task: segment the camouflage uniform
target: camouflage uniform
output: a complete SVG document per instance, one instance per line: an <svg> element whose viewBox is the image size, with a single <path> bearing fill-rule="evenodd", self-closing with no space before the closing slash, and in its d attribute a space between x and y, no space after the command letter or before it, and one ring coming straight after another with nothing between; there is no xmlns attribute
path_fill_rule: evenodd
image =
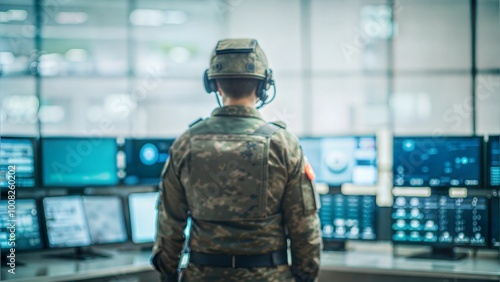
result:
<svg viewBox="0 0 500 282"><path fill-rule="evenodd" d="M243 106L226 106L215 110L210 118L196 124L176 140L171 149L170 158L163 171L158 207L158 229L154 252L158 260L158 267L163 274L175 274L184 240L183 231L189 211L192 218L190 245L192 251L209 254L247 255L263 254L286 249L289 237L293 265L249 268L228 268L201 266L191 263L185 272L184 281L310 281L318 279L320 246L319 222L312 183L304 172L306 164L297 137L282 128L278 129L269 139L261 135L251 134L266 123L256 109Z"/></svg>

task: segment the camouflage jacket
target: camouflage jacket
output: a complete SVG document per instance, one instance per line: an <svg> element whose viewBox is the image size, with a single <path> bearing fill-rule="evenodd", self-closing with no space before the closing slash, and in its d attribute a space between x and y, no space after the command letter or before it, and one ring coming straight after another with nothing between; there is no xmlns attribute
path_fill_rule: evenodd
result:
<svg viewBox="0 0 500 282"><path fill-rule="evenodd" d="M294 281L293 277L300 281L311 281L316 280L319 270L320 243L319 222L312 183L305 173L305 161L297 137L281 128L266 141L265 137L251 134L266 123L256 109L242 106L226 106L215 110L210 118L196 124L178 138L172 146L169 159L163 171L158 206L158 216L157 237L153 252L159 255L162 274L175 273L184 240L183 232L188 214L192 216L192 227L190 241L191 250L209 254L249 255L266 253L286 249L289 237L293 266L269 267L255 269L202 267L190 264L185 274L185 281Z"/></svg>

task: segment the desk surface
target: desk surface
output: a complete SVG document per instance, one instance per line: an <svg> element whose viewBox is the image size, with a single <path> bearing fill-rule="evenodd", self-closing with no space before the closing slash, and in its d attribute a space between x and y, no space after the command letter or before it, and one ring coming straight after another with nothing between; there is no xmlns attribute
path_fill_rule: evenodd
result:
<svg viewBox="0 0 500 282"><path fill-rule="evenodd" d="M373 252L353 251L344 253L323 253L321 261L322 272L343 272L408 276L447 278L478 279L500 281L500 263L495 254L482 255L478 258L468 258L458 261L447 261L412 259L401 257L396 257L386 252ZM100 277L121 276L136 273L154 271L149 263L150 251L123 251L105 250L114 256L110 258L101 258L84 261L51 258L45 257L44 253L32 254L18 254L18 261L25 262L26 266L17 266L15 275L7 273L8 267L2 262L1 280L12 280L18 282L34 281L38 282L75 281Z"/></svg>

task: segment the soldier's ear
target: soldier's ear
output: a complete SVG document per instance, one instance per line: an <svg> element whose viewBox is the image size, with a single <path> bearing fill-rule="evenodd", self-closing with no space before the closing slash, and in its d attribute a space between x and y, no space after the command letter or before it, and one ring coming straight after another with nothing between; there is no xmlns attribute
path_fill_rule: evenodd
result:
<svg viewBox="0 0 500 282"><path fill-rule="evenodd" d="M219 82L216 80L216 87L218 95L223 96L222 93L223 93L220 86Z"/></svg>

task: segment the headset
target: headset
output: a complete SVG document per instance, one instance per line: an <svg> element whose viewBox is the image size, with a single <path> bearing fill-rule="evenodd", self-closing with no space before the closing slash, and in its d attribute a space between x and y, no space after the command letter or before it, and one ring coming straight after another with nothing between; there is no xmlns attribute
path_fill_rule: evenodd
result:
<svg viewBox="0 0 500 282"><path fill-rule="evenodd" d="M276 95L276 86L275 82L273 78L273 73L271 69L266 69L264 74L265 78L259 82L256 91L256 95L259 101L256 107L259 109L266 105L270 103L275 99ZM216 81L215 79L209 79L208 74L208 69L206 69L203 76L203 80L205 89L208 94L215 93L216 100L220 108L222 106L218 93ZM267 92L272 86L273 88L273 95L269 96Z"/></svg>

